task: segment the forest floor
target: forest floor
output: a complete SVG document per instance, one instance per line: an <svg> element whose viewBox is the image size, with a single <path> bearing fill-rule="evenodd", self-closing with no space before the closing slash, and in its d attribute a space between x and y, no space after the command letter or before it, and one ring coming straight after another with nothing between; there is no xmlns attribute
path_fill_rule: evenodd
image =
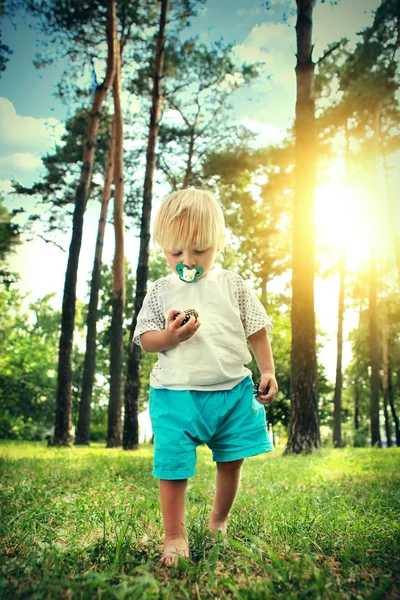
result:
<svg viewBox="0 0 400 600"><path fill-rule="evenodd" d="M214 488L215 469L208 448L199 448L197 475L189 481L187 517L191 552L189 559L180 559L177 566L168 568L158 564L162 543L162 526L158 498L158 481L152 477L152 447L144 444L138 451L108 450L98 443L86 448L49 449L43 443L0 442L1 490L1 544L0 597L4 599L169 599L217 600L227 598L248 600L337 599L400 599L400 451L396 449L325 449L311 456L282 457L282 449L245 461L240 493L231 516L227 540L213 539L206 529Z"/></svg>

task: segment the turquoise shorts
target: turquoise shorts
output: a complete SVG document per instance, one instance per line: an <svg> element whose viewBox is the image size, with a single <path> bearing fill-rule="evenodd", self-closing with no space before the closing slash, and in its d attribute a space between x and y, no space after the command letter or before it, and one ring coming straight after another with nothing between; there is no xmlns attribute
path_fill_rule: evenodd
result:
<svg viewBox="0 0 400 600"><path fill-rule="evenodd" d="M217 462L228 462L268 452L273 449L267 431L265 409L253 396L252 378L248 377L230 390L212 391L174 390L150 388L150 414L154 436L154 476L161 479L172 480L185 479L195 475L196 455L196 447L204 443L212 450L213 460Z"/></svg>

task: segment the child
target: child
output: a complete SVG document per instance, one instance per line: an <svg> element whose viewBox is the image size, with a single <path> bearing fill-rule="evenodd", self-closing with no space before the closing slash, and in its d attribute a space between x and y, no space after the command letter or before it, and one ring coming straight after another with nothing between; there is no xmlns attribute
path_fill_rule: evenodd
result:
<svg viewBox="0 0 400 600"><path fill-rule="evenodd" d="M237 273L214 268L215 257L224 247L225 228L222 210L213 195L205 191L192 189L174 192L161 205L154 224L154 238L164 253L173 273L156 281L146 296L138 316L134 339L146 352L158 352L158 360L150 376L150 410L155 446L153 475L160 479L160 497L165 531L164 552L160 562L168 566L176 562L177 556L188 556L189 549L185 525L185 491L188 478L195 474L196 447L204 442L212 449L213 459L217 464L216 493L209 521L209 530L226 534L227 520L239 486L241 468L244 458L273 450L267 433L264 405L272 402L278 390L275 378L272 354L267 332L272 326L262 305ZM261 375L257 400L253 399L253 388L249 370L243 366L251 361L247 340L253 350ZM192 314L186 324L184 309L194 309L199 317Z"/></svg>

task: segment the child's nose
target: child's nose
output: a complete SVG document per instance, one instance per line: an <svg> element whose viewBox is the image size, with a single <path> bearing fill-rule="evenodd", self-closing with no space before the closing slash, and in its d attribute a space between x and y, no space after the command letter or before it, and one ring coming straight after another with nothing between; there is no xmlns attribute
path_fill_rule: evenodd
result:
<svg viewBox="0 0 400 600"><path fill-rule="evenodd" d="M183 256L184 261L182 262L188 266L196 266L196 259L192 252L186 251Z"/></svg>

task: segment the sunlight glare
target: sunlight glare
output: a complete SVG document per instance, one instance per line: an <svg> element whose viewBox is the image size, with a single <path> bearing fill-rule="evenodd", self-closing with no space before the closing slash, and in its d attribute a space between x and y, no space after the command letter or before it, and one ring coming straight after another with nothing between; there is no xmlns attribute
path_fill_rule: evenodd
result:
<svg viewBox="0 0 400 600"><path fill-rule="evenodd" d="M346 186L343 181L333 177L329 182L316 190L315 222L317 238L325 248L338 257L342 247L346 253L346 265L348 270L353 271L358 270L368 259L371 240L376 234L371 212L368 208L368 203L365 190L360 185L350 184Z"/></svg>

